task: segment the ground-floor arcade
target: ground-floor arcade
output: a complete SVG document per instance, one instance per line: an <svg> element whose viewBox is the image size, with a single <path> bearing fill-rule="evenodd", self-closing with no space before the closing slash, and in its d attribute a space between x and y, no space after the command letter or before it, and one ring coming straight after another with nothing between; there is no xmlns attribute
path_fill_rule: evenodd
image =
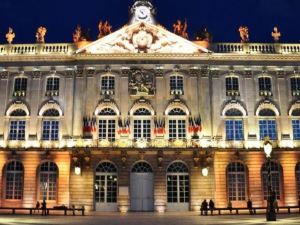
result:
<svg viewBox="0 0 300 225"><path fill-rule="evenodd" d="M265 156L262 150L212 150L208 151L191 149L187 150L170 149L162 150L146 150L140 151L131 149L115 150L80 149L76 150L42 151L0 151L0 170L1 193L0 207L34 207L36 202L45 198L50 206L56 205L83 206L89 211L179 211L198 210L203 199L213 199L218 207L226 207L230 199L234 206L246 206L246 202L250 197L253 202L253 206L266 206L266 179ZM271 167L272 175L272 185L277 194L279 205L298 205L300 178L300 152L293 150L274 150ZM208 176L203 176L202 168L208 168Z"/></svg>

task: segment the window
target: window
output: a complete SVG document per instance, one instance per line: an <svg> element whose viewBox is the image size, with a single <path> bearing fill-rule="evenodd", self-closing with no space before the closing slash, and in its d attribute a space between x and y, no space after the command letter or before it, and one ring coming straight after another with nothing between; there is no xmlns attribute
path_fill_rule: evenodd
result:
<svg viewBox="0 0 300 225"><path fill-rule="evenodd" d="M299 162L296 166L296 176L297 188L298 200L300 200L300 164Z"/></svg>
<svg viewBox="0 0 300 225"><path fill-rule="evenodd" d="M134 129L134 139L141 139L139 138L146 139L151 139L151 113L148 109L144 108L140 108L136 110L133 115L134 115L134 119L133 123Z"/></svg>
<svg viewBox="0 0 300 225"><path fill-rule="evenodd" d="M261 77L258 79L259 85L259 92L260 96L270 96L272 95L272 91L271 78L269 77Z"/></svg>
<svg viewBox="0 0 300 225"><path fill-rule="evenodd" d="M111 142L114 142L115 140L116 126L116 120L115 116L117 115L115 111L113 109L109 108L106 108L102 109L98 115L99 115L99 125L98 136L100 141L107 140Z"/></svg>
<svg viewBox="0 0 300 225"><path fill-rule="evenodd" d="M59 96L59 87L60 79L57 77L51 77L47 79L46 92L46 96Z"/></svg>
<svg viewBox="0 0 300 225"><path fill-rule="evenodd" d="M293 139L296 140L300 140L300 120L292 120L293 135Z"/></svg>
<svg viewBox="0 0 300 225"><path fill-rule="evenodd" d="M276 197L279 201L281 198L281 187L282 183L281 182L282 176L281 171L281 167L278 163L270 161L272 162L268 163L265 163L262 168L263 189L264 193L264 200L267 200L268 198L268 171L269 169L271 174L270 179L272 188L276 193Z"/></svg>
<svg viewBox="0 0 300 225"><path fill-rule="evenodd" d="M39 178L40 183L39 181L40 192L39 199L41 200L45 199L46 200L56 200L57 198L57 185L58 173L58 169L55 163L51 162L46 162L40 165Z"/></svg>
<svg viewBox="0 0 300 225"><path fill-rule="evenodd" d="M24 97L26 96L27 86L27 78L22 77L20 78L16 78L15 80L14 89L14 93L13 95L17 97Z"/></svg>
<svg viewBox="0 0 300 225"><path fill-rule="evenodd" d="M5 199L21 200L23 196L23 183L24 171L23 166L20 162L16 161L12 161L6 165L6 175L5 173L6 179Z"/></svg>
<svg viewBox="0 0 300 225"><path fill-rule="evenodd" d="M101 79L101 93L104 94L114 94L115 86L115 77L113 76L103 76Z"/></svg>
<svg viewBox="0 0 300 225"><path fill-rule="evenodd" d="M236 77L226 77L226 95L229 96L238 96L239 94L239 79Z"/></svg>
<svg viewBox="0 0 300 225"><path fill-rule="evenodd" d="M269 137L271 141L272 140L277 140L277 131L276 120L260 120L259 122L260 136L260 140L264 140L265 137Z"/></svg>
<svg viewBox="0 0 300 225"><path fill-rule="evenodd" d="M243 120L227 120L225 121L226 133L226 140L231 141L240 141L244 139L244 135L243 130L244 132L243 125Z"/></svg>
<svg viewBox="0 0 300 225"><path fill-rule="evenodd" d="M292 96L299 96L300 94L300 77L292 77L291 80L291 88Z"/></svg>
<svg viewBox="0 0 300 225"><path fill-rule="evenodd" d="M171 76L170 79L170 87L171 95L182 95L184 94L183 77L184 76L180 76L176 75L175 76Z"/></svg>
<svg viewBox="0 0 300 225"><path fill-rule="evenodd" d="M95 198L96 204L99 203L117 203L118 184L117 173L117 168L111 163L107 162L103 162L98 166L96 170L95 187Z"/></svg>
<svg viewBox="0 0 300 225"><path fill-rule="evenodd" d="M144 162L140 162L136 163L133 167L131 171L133 173L152 173L153 171L151 167L148 163Z"/></svg>
<svg viewBox="0 0 300 225"><path fill-rule="evenodd" d="M25 135L26 121L22 120L14 120L10 121L10 127L9 140L17 140L24 141L25 139Z"/></svg>
<svg viewBox="0 0 300 225"><path fill-rule="evenodd" d="M229 201L245 201L246 199L246 170L245 166L241 163L237 162L232 162L234 163L230 163L227 167L227 192Z"/></svg>
<svg viewBox="0 0 300 225"><path fill-rule="evenodd" d="M186 114L182 109L178 108L173 108L169 113L169 139L172 140L181 139L185 139L186 137Z"/></svg>
<svg viewBox="0 0 300 225"><path fill-rule="evenodd" d="M167 172L167 197L168 203L188 203L189 201L189 194L190 196L189 189L189 185L190 187L189 180L189 174L188 169L186 165L180 162L175 162L168 167Z"/></svg>
<svg viewBox="0 0 300 225"><path fill-rule="evenodd" d="M43 132L42 139L45 141L55 141L59 140L59 121L53 120L44 120L43 123Z"/></svg>

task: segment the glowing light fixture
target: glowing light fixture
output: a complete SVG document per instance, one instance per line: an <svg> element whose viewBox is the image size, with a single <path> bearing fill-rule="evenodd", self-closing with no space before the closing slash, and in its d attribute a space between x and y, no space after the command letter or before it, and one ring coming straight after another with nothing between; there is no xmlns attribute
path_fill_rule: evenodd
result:
<svg viewBox="0 0 300 225"><path fill-rule="evenodd" d="M79 175L77 176L81 175L81 167L79 166L75 166L75 171L74 171L76 175Z"/></svg>
<svg viewBox="0 0 300 225"><path fill-rule="evenodd" d="M209 171L208 167L206 167L202 169L202 175L205 177L207 177L209 173Z"/></svg>
<svg viewBox="0 0 300 225"><path fill-rule="evenodd" d="M267 158L270 158L272 153L272 144L268 141L266 141L264 145L264 151L266 155Z"/></svg>

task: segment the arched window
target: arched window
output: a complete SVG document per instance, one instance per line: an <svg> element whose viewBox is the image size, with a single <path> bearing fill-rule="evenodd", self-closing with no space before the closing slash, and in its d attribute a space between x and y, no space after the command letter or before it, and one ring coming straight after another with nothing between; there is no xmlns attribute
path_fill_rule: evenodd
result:
<svg viewBox="0 0 300 225"><path fill-rule="evenodd" d="M272 161L269 163L265 163L262 168L263 189L264 193L264 199L267 200L268 198L268 170L270 170L271 176L271 183L272 189L276 192L276 196L279 201L281 198L282 177L282 170L280 164Z"/></svg>
<svg viewBox="0 0 300 225"><path fill-rule="evenodd" d="M109 108L104 108L98 113L99 118L98 125L99 123L98 136L100 141L107 140L111 142L114 142L116 137L116 116L117 114L113 109Z"/></svg>
<svg viewBox="0 0 300 225"><path fill-rule="evenodd" d="M188 168L184 163L180 162L174 162L168 167L167 172L167 197L168 203L188 203L189 201L189 195L190 195L189 191L190 187L189 180L189 172Z"/></svg>
<svg viewBox="0 0 300 225"><path fill-rule="evenodd" d="M106 75L101 77L101 94L104 95L110 94L114 94L115 88L115 77L110 75Z"/></svg>
<svg viewBox="0 0 300 225"><path fill-rule="evenodd" d="M118 184L117 169L115 165L109 162L101 162L96 169L95 184L95 194L96 208L98 204L113 203L117 203Z"/></svg>
<svg viewBox="0 0 300 225"><path fill-rule="evenodd" d="M27 113L22 109L17 109L13 111L12 111L10 115L11 118L10 123L9 140L25 140L26 122L24 118L21 118L27 116Z"/></svg>
<svg viewBox="0 0 300 225"><path fill-rule="evenodd" d="M24 171L23 164L17 161L12 161L7 164L5 168L5 194L5 198L8 199L17 200L21 200L23 196L23 187Z"/></svg>
<svg viewBox="0 0 300 225"><path fill-rule="evenodd" d="M144 108L139 108L133 113L133 117L134 135L134 139L141 139L139 138L146 139L151 139L151 113L148 109Z"/></svg>
<svg viewBox="0 0 300 225"><path fill-rule="evenodd" d="M293 135L293 139L296 140L300 140L300 119L296 117L298 117L300 117L300 108L296 108L292 111L291 116L295 117L295 118L292 119L292 123Z"/></svg>
<svg viewBox="0 0 300 225"><path fill-rule="evenodd" d="M227 190L228 200L233 201L242 201L246 200L247 186L247 175L246 168L242 163L238 162L231 162L227 167Z"/></svg>
<svg viewBox="0 0 300 225"><path fill-rule="evenodd" d="M42 140L47 141L55 141L59 140L59 120L55 117L59 117L60 115L59 111L55 109L47 109L43 114L44 120L43 118L42 127Z"/></svg>
<svg viewBox="0 0 300 225"><path fill-rule="evenodd" d="M297 163L295 173L296 171L296 181L297 183L296 182L297 188L297 192L298 200L300 200L300 163Z"/></svg>
<svg viewBox="0 0 300 225"><path fill-rule="evenodd" d="M264 138L268 136L271 140L276 140L277 138L277 127L276 120L273 118L265 118L259 120L260 139L260 140L264 140ZM259 112L259 116L262 117L275 117L276 115L276 114L273 110L266 108L265 109L261 109Z"/></svg>
<svg viewBox="0 0 300 225"><path fill-rule="evenodd" d="M146 162L139 162L137 163L133 166L133 167L131 171L133 173L152 173L153 171L151 166Z"/></svg>
<svg viewBox="0 0 300 225"><path fill-rule="evenodd" d="M225 112L225 116L228 117L225 121L226 136L226 140L231 141L240 141L244 139L244 132L243 121L242 119L234 118L229 118L232 117L242 117L243 115L243 114L240 110L235 108L231 108Z"/></svg>
<svg viewBox="0 0 300 225"><path fill-rule="evenodd" d="M272 94L272 85L271 78L269 77L264 76L259 78L258 77L259 88L259 92L260 96L271 96Z"/></svg>
<svg viewBox="0 0 300 225"><path fill-rule="evenodd" d="M187 116L185 111L184 111L180 108L175 108L171 110L170 111L168 115L169 115L169 121L168 119L169 125L169 139L171 140L182 139L186 139L186 124Z"/></svg>
<svg viewBox="0 0 300 225"><path fill-rule="evenodd" d="M183 95L184 93L183 76L179 75L174 75L170 76L170 94L173 95Z"/></svg>
<svg viewBox="0 0 300 225"><path fill-rule="evenodd" d="M49 77L48 79L47 77L46 90L46 96L59 96L59 92L60 78L58 77Z"/></svg>
<svg viewBox="0 0 300 225"><path fill-rule="evenodd" d="M228 76L230 77L226 77L225 81L226 85L226 95L229 96L238 96L239 94L239 81L238 77L232 76Z"/></svg>
<svg viewBox="0 0 300 225"><path fill-rule="evenodd" d="M27 78L25 77L17 77L16 79L15 77L14 86L14 91L13 95L16 97L24 97L26 96L27 86Z"/></svg>
<svg viewBox="0 0 300 225"><path fill-rule="evenodd" d="M53 201L57 199L57 192L58 168L56 164L52 162L45 162L40 165L39 172L39 186L40 192L39 199L41 200L45 199L46 200L53 200Z"/></svg>

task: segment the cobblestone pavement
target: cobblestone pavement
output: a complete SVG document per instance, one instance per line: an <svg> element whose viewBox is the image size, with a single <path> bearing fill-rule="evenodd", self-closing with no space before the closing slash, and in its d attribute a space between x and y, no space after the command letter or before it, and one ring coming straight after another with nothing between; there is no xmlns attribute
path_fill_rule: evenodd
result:
<svg viewBox="0 0 300 225"><path fill-rule="evenodd" d="M130 213L124 215L116 213L103 213L82 217L78 216L72 217L74 216L50 216L44 217L37 215L30 216L24 215L18 215L14 216L10 215L0 215L0 225L42 225L46 224L51 225L100 225L164 225L233 225L256 225L268 224L289 225L300 224L300 215L278 215L278 222L272 222L266 223L264 215L256 216L208 216L206 217L200 216L194 213L167 213L163 214L147 213Z"/></svg>

